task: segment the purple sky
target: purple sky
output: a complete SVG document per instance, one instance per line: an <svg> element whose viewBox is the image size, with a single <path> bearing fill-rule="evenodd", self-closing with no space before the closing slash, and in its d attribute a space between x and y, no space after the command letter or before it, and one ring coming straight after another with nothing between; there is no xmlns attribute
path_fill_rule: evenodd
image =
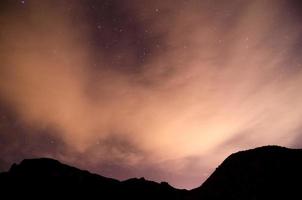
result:
<svg viewBox="0 0 302 200"><path fill-rule="evenodd" d="M199 186L226 156L235 151L271 144L301 148L302 90L302 36L302 3L297 0L110 0L23 0L2 0L0 7L0 170L7 170L11 164L25 158L42 157L51 157L66 163L107 176L120 179L143 176L154 181L166 181L177 188L193 188Z"/></svg>

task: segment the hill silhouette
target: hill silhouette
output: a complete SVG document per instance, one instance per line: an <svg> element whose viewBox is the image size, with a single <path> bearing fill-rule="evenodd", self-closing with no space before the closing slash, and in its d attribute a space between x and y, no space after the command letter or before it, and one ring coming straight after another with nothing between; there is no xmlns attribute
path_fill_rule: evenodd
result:
<svg viewBox="0 0 302 200"><path fill-rule="evenodd" d="M196 198L216 200L217 199L247 200L270 199L301 199L302 173L302 150L298 149L292 149L276 146L266 146L251 150L243 151L230 155L200 187L192 190L191 195Z"/></svg>
<svg viewBox="0 0 302 200"><path fill-rule="evenodd" d="M9 171L0 174L0 188L11 197L25 196L29 198L39 198L41 194L47 194L48 196L56 199L64 197L69 198L98 199L164 199L183 199L186 190L179 190L174 188L167 183L158 183L146 180L143 178L134 178L124 181L120 181L105 177L82 170L60 163L59 161L47 158L42 158L38 159L28 159L24 160L19 164L13 164Z"/></svg>
<svg viewBox="0 0 302 200"><path fill-rule="evenodd" d="M300 199L301 192L302 170L302 150L296 149L291 149L275 146L266 146L250 150L238 152L229 156L200 187L189 191L174 188L167 183L158 183L141 178L139 179L135 178L124 181L120 181L95 174L66 165L52 159L47 158L23 160L20 164L13 164L9 171L0 173L0 187L2 191L2 195L9 195L10 199L18 196L43 199L44 198L60 198L64 197L68 198L99 199L153 199L198 200L234 199L238 200L283 199Z"/></svg>

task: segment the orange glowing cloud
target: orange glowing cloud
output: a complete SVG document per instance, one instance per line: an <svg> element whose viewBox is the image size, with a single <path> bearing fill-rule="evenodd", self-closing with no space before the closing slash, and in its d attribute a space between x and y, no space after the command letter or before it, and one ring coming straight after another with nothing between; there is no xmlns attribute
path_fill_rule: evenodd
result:
<svg viewBox="0 0 302 200"><path fill-rule="evenodd" d="M21 12L22 17L8 13L1 14L10 22L2 22L0 57L2 61L0 72L0 97L17 112L19 117L27 124L40 129L51 127L56 130L53 134L62 139L70 151L89 155L85 162L89 163L113 161L133 167L139 167L144 163L172 173L168 177L174 185L181 187L197 186L225 156L236 150L268 144L276 144L290 146L297 136L301 123L302 107L301 98L302 74L294 72L300 66L300 59L290 52L302 33L286 15L283 1L222 1L220 5L205 1L188 1L177 4L173 1L155 2L147 6L133 0L126 9L130 9L133 18L138 18L139 23L148 24L148 31L163 38L161 43L147 61L133 68L140 68L139 72L116 69L113 62L108 62L104 50L96 51L89 45L92 35L91 25L83 26L72 23L75 17L85 25L85 13L78 4L72 6L68 14L60 6L49 3L36 1L26 5L28 9ZM130 148L125 143L126 149L113 147L116 143L107 138L120 138L138 149L141 153L128 153ZM130 63L136 63L133 50L119 49ZM195 177L194 181L182 180L172 178L186 172L188 177ZM62 159L76 161L71 157L62 153ZM95 148L99 141L106 147ZM161 21L157 20L157 15L161 15ZM195 168L191 172L187 172L188 168Z"/></svg>

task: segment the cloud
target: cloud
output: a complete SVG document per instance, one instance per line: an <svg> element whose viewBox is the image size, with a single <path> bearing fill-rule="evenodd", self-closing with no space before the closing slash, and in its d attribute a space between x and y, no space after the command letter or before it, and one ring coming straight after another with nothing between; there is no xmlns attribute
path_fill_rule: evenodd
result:
<svg viewBox="0 0 302 200"><path fill-rule="evenodd" d="M12 109L16 114L15 119L30 127L29 131L16 130L27 137L36 138L50 135L60 140L60 152L50 153L54 157L95 170L109 168L125 168L124 174L118 174L117 169L107 173L122 178L135 174L140 175L145 173L157 180L166 178L179 187L191 187L198 182L196 177L202 179L228 154L236 150L268 144L291 146L299 133L295 131L301 124L302 104L300 92L302 79L300 71L301 61L297 53L301 29L297 24L296 16L288 14L289 3L284 1L197 1L157 1L151 2L129 1L127 5L116 1L99 3L75 1L71 4L48 1L27 1L25 5L13 4L1 14L1 38L0 57L2 61L0 72L0 97L6 106ZM0 144L6 149L12 148L10 144ZM45 147L45 152L54 152Z"/></svg>

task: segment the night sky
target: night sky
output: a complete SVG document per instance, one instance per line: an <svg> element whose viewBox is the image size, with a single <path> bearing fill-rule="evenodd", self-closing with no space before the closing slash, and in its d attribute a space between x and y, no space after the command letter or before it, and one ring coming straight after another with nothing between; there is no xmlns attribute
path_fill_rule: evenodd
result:
<svg viewBox="0 0 302 200"><path fill-rule="evenodd" d="M123 180L132 177L142 177L159 182L166 181L177 188L193 188L200 185L226 156L240 150L271 144L297 148L302 148L302 2L297 0L24 0L1 0L0 5L0 171L7 170L13 162L18 162L25 158L48 157L103 175Z"/></svg>

